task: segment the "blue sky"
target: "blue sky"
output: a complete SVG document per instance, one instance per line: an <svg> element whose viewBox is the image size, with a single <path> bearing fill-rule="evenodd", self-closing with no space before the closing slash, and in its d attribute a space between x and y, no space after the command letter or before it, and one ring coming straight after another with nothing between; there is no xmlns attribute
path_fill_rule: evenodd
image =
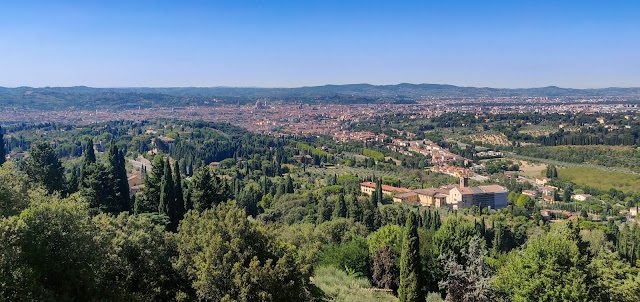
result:
<svg viewBox="0 0 640 302"><path fill-rule="evenodd" d="M14 1L0 5L0 86L65 86L84 85L96 87L167 86L247 86L280 87L354 83L391 84L404 82L417 83L442 83L467 86L520 87L557 86L583 88L640 86L640 1L332 1L113 1Z"/></svg>

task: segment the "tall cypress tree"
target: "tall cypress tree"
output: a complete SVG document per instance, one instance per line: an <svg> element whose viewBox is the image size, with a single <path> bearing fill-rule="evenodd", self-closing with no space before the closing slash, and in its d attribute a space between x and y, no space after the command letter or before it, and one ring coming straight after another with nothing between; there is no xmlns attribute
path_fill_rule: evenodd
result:
<svg viewBox="0 0 640 302"><path fill-rule="evenodd" d="M437 209L433 211L433 217L431 223L431 229L435 231L436 231L440 228L441 224L440 214L439 213Z"/></svg>
<svg viewBox="0 0 640 302"><path fill-rule="evenodd" d="M130 211L132 207L131 197L130 194L130 190L125 164L125 155L123 150L119 150L118 153L118 169L117 169L119 177L117 185L117 189L119 194L119 198L122 211Z"/></svg>
<svg viewBox="0 0 640 302"><path fill-rule="evenodd" d="M355 194L349 199L348 204L348 217L353 219L355 221L361 221L362 219L362 211L359 204L358 198Z"/></svg>
<svg viewBox="0 0 640 302"><path fill-rule="evenodd" d="M86 165L96 162L96 158L94 149L94 145L93 140L89 138L85 147L85 152L83 162L83 166Z"/></svg>
<svg viewBox="0 0 640 302"><path fill-rule="evenodd" d="M5 144L4 140L4 136L2 132L2 128L0 125L0 165L1 165L5 162L6 158L5 159L6 153Z"/></svg>
<svg viewBox="0 0 640 302"><path fill-rule="evenodd" d="M347 210L344 196L341 192L338 197L334 210L333 215L334 218L346 218L347 216Z"/></svg>
<svg viewBox="0 0 640 302"><path fill-rule="evenodd" d="M294 187L292 179L289 174L286 178L285 189L285 193L294 193Z"/></svg>
<svg viewBox="0 0 640 302"><path fill-rule="evenodd" d="M96 158L94 150L93 141L90 137L86 144L84 152L84 156L81 170L80 183L84 181L87 176L88 175L85 175L89 169L88 167L91 163L92 164L96 163Z"/></svg>
<svg viewBox="0 0 640 302"><path fill-rule="evenodd" d="M376 181L376 187L375 191L376 197L376 201L382 203L383 201L382 185L381 180L379 177ZM377 204L376 205L377 207Z"/></svg>
<svg viewBox="0 0 640 302"><path fill-rule="evenodd" d="M80 178L78 167L74 166L71 169L71 173L70 177L67 182L67 186L66 188L67 194L72 194L78 191L78 189Z"/></svg>
<svg viewBox="0 0 640 302"><path fill-rule="evenodd" d="M331 219L332 212L331 205L327 202L326 197L322 196L317 206L317 216L316 223L319 224L323 222Z"/></svg>
<svg viewBox="0 0 640 302"><path fill-rule="evenodd" d="M419 251L419 239L417 229L417 221L415 213L411 210L407 218L401 255L400 272L400 286L398 292L398 297L401 302L411 302L424 301L425 298L422 292L422 287L420 283L421 277L421 267Z"/></svg>
<svg viewBox="0 0 640 302"><path fill-rule="evenodd" d="M500 253L502 251L503 239L503 231L502 226L500 222L498 222L493 230L494 234L494 236L492 244L492 251L493 257L497 257Z"/></svg>
<svg viewBox="0 0 640 302"><path fill-rule="evenodd" d="M175 187L173 182L171 168L168 159L167 159L164 165L164 174L162 178L160 196L160 200L158 208L158 212L162 214L166 214L170 219L173 224L172 210L174 206L175 201L175 197L173 193Z"/></svg>
<svg viewBox="0 0 640 302"><path fill-rule="evenodd" d="M174 181L175 185L174 191L175 197L176 221L175 227L177 227L178 222L184 217L185 211L185 203L183 194L182 181L181 174L178 161L174 161L174 173L175 177Z"/></svg>
<svg viewBox="0 0 640 302"><path fill-rule="evenodd" d="M130 211L130 194L125 165L124 154L116 148L114 140L112 140L110 146L109 151L107 156L108 160L108 169L114 185L116 197L115 196L116 211Z"/></svg>
<svg viewBox="0 0 640 302"><path fill-rule="evenodd" d="M157 210L160 201L160 197L162 177L164 176L164 166L165 162L162 156L158 155L153 159L151 170L151 172L145 174L144 185L145 183L145 198L144 202L141 202L141 207L138 208L142 212L152 212Z"/></svg>

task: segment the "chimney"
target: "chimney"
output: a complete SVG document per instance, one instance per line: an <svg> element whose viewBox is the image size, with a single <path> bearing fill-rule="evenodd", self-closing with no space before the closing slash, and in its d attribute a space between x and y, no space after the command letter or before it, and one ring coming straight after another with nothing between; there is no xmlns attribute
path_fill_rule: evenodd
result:
<svg viewBox="0 0 640 302"><path fill-rule="evenodd" d="M460 187L463 188L468 186L468 178L464 177L460 177Z"/></svg>

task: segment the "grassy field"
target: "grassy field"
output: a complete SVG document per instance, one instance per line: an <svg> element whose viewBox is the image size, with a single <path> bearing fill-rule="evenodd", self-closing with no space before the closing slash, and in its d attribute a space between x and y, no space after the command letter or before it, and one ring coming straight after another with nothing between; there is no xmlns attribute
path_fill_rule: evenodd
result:
<svg viewBox="0 0 640 302"><path fill-rule="evenodd" d="M566 168L558 169L558 176L561 178L569 179L577 184L591 186L603 190L608 190L613 188L627 192L640 189L640 176L632 174L612 171L605 171L598 169L586 167L572 167Z"/></svg>
<svg viewBox="0 0 640 302"><path fill-rule="evenodd" d="M343 270L331 267L318 267L314 274L314 283L320 290L325 297L322 299L316 299L316 301L325 301L329 300L336 301L360 301L364 302L375 301L390 302L399 300L391 294L381 291L373 291L369 282L366 278L350 276Z"/></svg>
<svg viewBox="0 0 640 302"><path fill-rule="evenodd" d="M544 170L545 171L547 167L547 165L543 163L539 163L524 161L519 161L520 170L519 174L525 175L533 178L542 176Z"/></svg>

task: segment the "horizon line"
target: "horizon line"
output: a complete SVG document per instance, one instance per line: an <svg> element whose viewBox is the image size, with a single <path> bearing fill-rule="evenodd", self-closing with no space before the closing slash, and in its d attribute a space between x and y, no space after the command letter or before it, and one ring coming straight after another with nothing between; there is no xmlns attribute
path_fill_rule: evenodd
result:
<svg viewBox="0 0 640 302"><path fill-rule="evenodd" d="M495 89L513 90L530 89L551 88L585 90L616 89L640 89L640 86L613 86L593 88L595 87L584 88L564 87L554 85L544 86L520 87L513 88L482 86L466 86L450 84L432 83L418 83L400 82L402 83L390 84L353 83L341 84L333 84L329 83L320 85L286 86L274 86L270 87L262 86L184 86L89 86L83 85L61 86L0 86L0 88L8 89L29 88L37 89L52 88L80 88L103 89L172 89L195 88L206 88L210 89L217 88L246 89L291 89L308 88L332 86L349 86L358 85L383 86L416 85L414 86L426 85L449 86L461 88Z"/></svg>

